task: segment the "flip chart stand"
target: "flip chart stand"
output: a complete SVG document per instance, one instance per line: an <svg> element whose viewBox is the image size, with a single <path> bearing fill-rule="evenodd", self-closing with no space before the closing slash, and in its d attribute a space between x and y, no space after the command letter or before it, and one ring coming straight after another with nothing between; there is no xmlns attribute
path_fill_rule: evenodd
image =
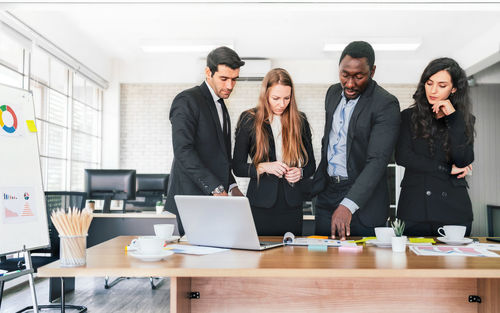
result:
<svg viewBox="0 0 500 313"><path fill-rule="evenodd" d="M3 292L4 283L6 282L25 275L29 275L28 279L29 281L30 288L33 305L32 308L33 312L39 313L34 280L33 274L34 272L30 251L24 246L22 251L18 251L23 253L24 257L25 263L26 268L15 273L0 276L0 307L1 305L1 296Z"/></svg>

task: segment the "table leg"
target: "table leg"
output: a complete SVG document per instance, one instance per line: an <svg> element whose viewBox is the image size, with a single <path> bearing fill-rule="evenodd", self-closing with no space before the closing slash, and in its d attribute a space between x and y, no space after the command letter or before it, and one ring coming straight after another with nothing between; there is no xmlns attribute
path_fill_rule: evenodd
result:
<svg viewBox="0 0 500 313"><path fill-rule="evenodd" d="M187 297L191 291L191 278L187 277L171 277L171 287L170 298L171 306L170 313L191 313L191 300Z"/></svg>
<svg viewBox="0 0 500 313"><path fill-rule="evenodd" d="M60 278L61 282L61 313L65 313L65 300L64 283L64 278L62 277Z"/></svg>

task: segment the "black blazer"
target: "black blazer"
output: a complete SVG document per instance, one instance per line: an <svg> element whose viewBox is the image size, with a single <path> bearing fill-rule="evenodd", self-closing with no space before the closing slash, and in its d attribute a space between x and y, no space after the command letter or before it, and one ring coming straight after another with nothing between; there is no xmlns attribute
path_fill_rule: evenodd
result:
<svg viewBox="0 0 500 313"><path fill-rule="evenodd" d="M364 226L371 227L382 225L387 220L390 205L387 181L387 165L392 154L397 139L400 123L400 108L397 98L378 85L375 81L371 80L359 100L350 119L347 137L347 171L349 179L354 182L346 197L358 204L359 208L356 212ZM313 182L313 194L318 194L326 189L328 182L328 169L327 153L329 141L329 134L331 130L333 115L341 99L342 88L340 84L335 84L328 89L325 102L326 120L322 142L321 161L315 174Z"/></svg>
<svg viewBox="0 0 500 313"><path fill-rule="evenodd" d="M172 126L172 139L174 154L174 159L172 164L168 188L166 208L176 214L177 210L174 199L174 195L210 195L217 186L223 185L227 192L229 185L236 182L231 172L230 153L227 149L224 140L231 140L230 135L226 139L222 132L216 107L210 92L205 82L200 85L184 91L177 95L173 101L170 111L170 119Z"/></svg>
<svg viewBox="0 0 500 313"><path fill-rule="evenodd" d="M249 154L252 159L255 154L255 138L254 117L250 112L255 112L255 108L241 114L237 127L233 157L233 170L236 176L241 177L250 177L250 181L247 192L247 196L251 205L264 208L269 208L273 206L276 201L278 192L278 184L281 179L284 183L284 190L286 202L290 206L297 206L301 205L304 199L304 195L308 193L309 179L313 174L316 166L312 145L310 127L305 114L301 113L302 121L302 139L308 155L308 163L302 168L303 172L303 179L295 183L293 187L288 184L284 178L279 178L274 175L265 174L261 175L257 183L257 172L253 163L248 163L247 161ZM271 127L269 124L264 124L269 137L269 162L276 161L275 145Z"/></svg>
<svg viewBox="0 0 500 313"><path fill-rule="evenodd" d="M443 148L444 139L442 134L434 136L433 154L431 154L427 140L420 138L414 139L414 132L411 125L411 116L414 109L410 108L403 111L401 128L396 150L396 163L405 167L405 174L401 183L402 187L398 204L398 217L404 220L409 220L417 222L442 222L446 224L470 222L473 218L471 202L467 192L467 181L463 178L458 180L457 175L450 175L452 163L461 168L472 163L474 159L473 144L467 144L467 139L465 133L465 121L462 113L457 111L438 120L433 120L437 125L439 129L447 129L449 141L449 160Z"/></svg>

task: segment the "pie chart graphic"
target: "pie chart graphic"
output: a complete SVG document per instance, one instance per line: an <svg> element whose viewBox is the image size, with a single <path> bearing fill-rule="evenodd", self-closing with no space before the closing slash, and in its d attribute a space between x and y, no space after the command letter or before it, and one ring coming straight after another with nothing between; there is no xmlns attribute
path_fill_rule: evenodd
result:
<svg viewBox="0 0 500 313"><path fill-rule="evenodd" d="M2 128L5 132L10 133L14 133L17 129L18 124L17 117L15 113L10 106L6 105L2 105L1 107L0 105L0 128ZM6 112L12 116L13 121L13 125L9 126L5 125L3 117Z"/></svg>

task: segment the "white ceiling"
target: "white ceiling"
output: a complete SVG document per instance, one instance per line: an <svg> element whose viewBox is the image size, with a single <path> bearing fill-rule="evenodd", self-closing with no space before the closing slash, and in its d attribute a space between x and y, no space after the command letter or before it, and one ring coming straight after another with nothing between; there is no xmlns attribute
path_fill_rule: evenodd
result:
<svg viewBox="0 0 500 313"><path fill-rule="evenodd" d="M478 53L476 58L470 56L470 44L478 40L493 40L498 51L500 44L499 36L486 36L490 30L500 29L500 4L374 4L358 3L354 4L336 3L218 3L108 4L12 4L3 7L51 40L54 36L54 24L57 30L71 30L78 36L92 43L109 58L129 62L150 57L139 49L142 44L178 42L230 42L242 57L262 57L285 60L329 60L338 58L338 53L323 53L324 43L331 42L362 40L368 41L409 39L419 40L423 43L418 50L410 52L377 52L377 60L386 62L394 60L427 60L444 55L460 58L470 66L484 58L484 54ZM192 54L197 58L203 56Z"/></svg>

